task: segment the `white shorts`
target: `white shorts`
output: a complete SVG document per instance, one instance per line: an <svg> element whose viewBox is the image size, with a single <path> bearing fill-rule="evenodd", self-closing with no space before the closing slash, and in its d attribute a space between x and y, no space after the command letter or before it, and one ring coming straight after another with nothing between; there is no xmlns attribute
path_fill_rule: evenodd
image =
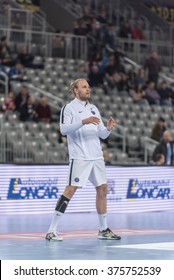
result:
<svg viewBox="0 0 174 280"><path fill-rule="evenodd" d="M85 186L88 180L96 187L106 183L107 182L106 178L105 163L103 159L95 160L80 160L74 159L70 161L68 178L67 181L67 185L72 186L81 187Z"/></svg>

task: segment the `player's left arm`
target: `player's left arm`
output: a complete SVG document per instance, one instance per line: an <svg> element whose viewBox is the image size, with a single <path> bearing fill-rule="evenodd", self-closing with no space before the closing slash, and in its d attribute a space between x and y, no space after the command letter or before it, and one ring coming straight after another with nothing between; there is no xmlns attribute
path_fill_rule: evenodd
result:
<svg viewBox="0 0 174 280"><path fill-rule="evenodd" d="M104 124L101 118L101 117L100 115L100 120L101 120L98 126L99 133L99 137L102 139L106 139L110 134L112 130L115 127L116 123L115 121L111 116L107 121L106 127Z"/></svg>
<svg viewBox="0 0 174 280"><path fill-rule="evenodd" d="M116 121L111 117L110 117L107 122L107 126L106 126L108 131L111 131L116 125Z"/></svg>

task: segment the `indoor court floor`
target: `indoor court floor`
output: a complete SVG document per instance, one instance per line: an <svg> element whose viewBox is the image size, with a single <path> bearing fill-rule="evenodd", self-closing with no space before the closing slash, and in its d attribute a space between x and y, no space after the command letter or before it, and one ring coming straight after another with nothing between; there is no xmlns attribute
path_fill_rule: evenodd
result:
<svg viewBox="0 0 174 280"><path fill-rule="evenodd" d="M52 214L40 214L26 215L22 214L12 215L1 215L0 222L0 259L5 260L93 260L174 260L174 211L166 211L163 212L129 213L119 214L108 214L108 226L116 233L121 235L122 239L118 241L116 240L101 240L97 239L98 227L98 218L96 213L67 213L62 217L61 224L61 233L64 239L63 242L50 242L45 239L45 235L50 223Z"/></svg>

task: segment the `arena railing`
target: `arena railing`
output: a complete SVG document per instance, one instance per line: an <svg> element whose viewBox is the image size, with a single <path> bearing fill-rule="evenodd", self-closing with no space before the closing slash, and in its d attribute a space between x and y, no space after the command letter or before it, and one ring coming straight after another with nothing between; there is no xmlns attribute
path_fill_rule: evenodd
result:
<svg viewBox="0 0 174 280"><path fill-rule="evenodd" d="M44 135L36 134L38 135L28 136L24 127L24 123L18 122L17 120L16 124L13 124L10 130L8 126L6 128L6 125L7 120L6 119L5 114L0 114L0 163L34 163L38 160L35 160L36 153L34 151L32 145L32 143L36 144L36 150L38 143L42 144L42 151L44 155L43 160L42 158L42 163L47 163L48 161L49 155L47 149L47 141ZM13 138L12 134L18 135L17 136Z"/></svg>
<svg viewBox="0 0 174 280"><path fill-rule="evenodd" d="M36 98L41 98L39 97L44 96L49 100L47 101L51 102L51 107L58 110L60 106L61 107L62 107L64 103L64 100L54 95L53 94L38 87L36 87L31 83L24 83L26 84L28 88L32 90L32 92L35 92L36 96L37 94Z"/></svg>
<svg viewBox="0 0 174 280"><path fill-rule="evenodd" d="M14 8L10 7L7 12L7 14L6 14L1 13L0 27L1 26L7 28L13 28L26 30L34 30L45 31L47 23L46 22L46 17L44 13L43 12L38 14L39 13L34 13L31 11L26 9L22 9Z"/></svg>
<svg viewBox="0 0 174 280"><path fill-rule="evenodd" d="M91 11L93 15L98 15L102 9L107 10L108 14L109 21L111 22L112 18L113 8L112 1L110 0L107 1L103 0L94 0L96 1L90 0L86 1L84 0L72 1L74 0L69 0L65 2L64 0L55 0L57 3L66 9L71 13L77 18L78 18L82 17L83 13L83 10L84 6L88 6ZM120 0L116 0L118 8Z"/></svg>
<svg viewBox="0 0 174 280"><path fill-rule="evenodd" d="M9 163L13 162L15 157L19 157L23 159L27 157L27 154L25 146L25 136L23 127L19 125L13 125L13 129L15 132L15 130L19 132L20 133L21 143L20 149L16 149L13 145L14 144L16 144L15 140L13 144L12 137L9 137L9 133L13 132L11 130L10 128L10 131L8 125L6 128L6 124L5 113L4 114L0 114L0 136L1 134L0 141L0 162L3 163L9 162Z"/></svg>
<svg viewBox="0 0 174 280"><path fill-rule="evenodd" d="M8 45L12 47L12 51L17 52L21 46L26 46L29 52L33 53L35 55L41 55L47 57L58 57L78 59L86 60L87 56L87 40L85 36L77 36L72 34L56 33L44 32L28 30L23 30L8 28L0 28L0 37L7 35Z"/></svg>
<svg viewBox="0 0 174 280"><path fill-rule="evenodd" d="M138 40L126 39L118 38L118 43L119 47L126 55L128 57L133 61L134 61L138 64L143 65L145 61L145 59L149 57L151 52L155 50L158 54L159 60L161 65L170 67L170 68L174 67L174 55L173 57L174 52L174 48L173 44L169 42L163 41L156 40L156 42L148 40Z"/></svg>

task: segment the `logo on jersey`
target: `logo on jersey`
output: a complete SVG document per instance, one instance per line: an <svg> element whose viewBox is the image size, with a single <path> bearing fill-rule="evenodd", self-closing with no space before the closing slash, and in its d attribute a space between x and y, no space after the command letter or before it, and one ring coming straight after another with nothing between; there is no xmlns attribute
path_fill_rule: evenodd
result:
<svg viewBox="0 0 174 280"><path fill-rule="evenodd" d="M97 113L91 108L91 113L94 115Z"/></svg>

